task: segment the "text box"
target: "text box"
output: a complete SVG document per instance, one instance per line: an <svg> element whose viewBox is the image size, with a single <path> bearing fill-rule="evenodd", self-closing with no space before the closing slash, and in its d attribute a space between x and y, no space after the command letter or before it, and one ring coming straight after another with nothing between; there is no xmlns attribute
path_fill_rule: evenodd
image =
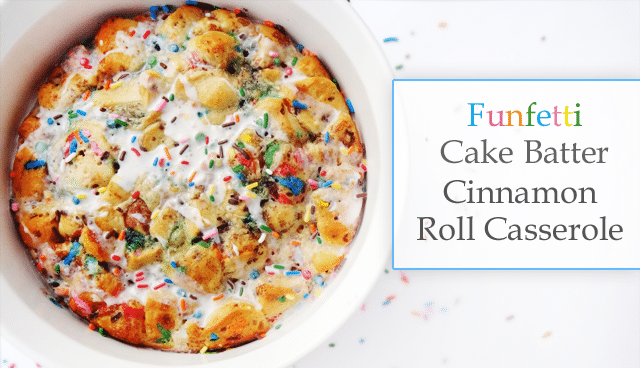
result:
<svg viewBox="0 0 640 368"><path fill-rule="evenodd" d="M640 269L640 80L393 80L394 111L393 130L394 157L393 182L393 268L398 269Z"/></svg>

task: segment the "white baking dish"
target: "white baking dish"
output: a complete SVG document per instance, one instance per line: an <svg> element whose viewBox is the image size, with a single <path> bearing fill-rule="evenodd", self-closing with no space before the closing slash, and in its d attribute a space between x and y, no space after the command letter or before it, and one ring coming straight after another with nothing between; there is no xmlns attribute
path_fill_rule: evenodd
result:
<svg viewBox="0 0 640 368"><path fill-rule="evenodd" d="M340 272L320 298L282 322L282 329L270 331L264 339L218 354L179 354L135 347L99 335L68 311L56 307L42 291L44 286L21 242L12 220L9 206L11 159L15 144L16 129L34 100L38 85L56 60L71 46L94 34L98 27L108 16L116 14L132 14L147 10L149 5L159 5L149 1L63 1L35 23L2 58L0 92L0 150L4 153L1 165L6 178L0 182L0 202L4 204L0 209L2 242L0 249L1 332L5 338L46 367L187 367L276 367L291 364L312 350L338 328L360 304L375 282L388 258L391 241L391 74L386 60L366 26L346 1L325 1L239 2L216 1L215 5L228 8L247 8L256 19L271 20L284 26L296 40L315 52L329 67L355 108L357 123L367 149L368 173L368 198L362 225ZM30 17L25 12L15 17ZM166 1L179 6L182 2Z"/></svg>

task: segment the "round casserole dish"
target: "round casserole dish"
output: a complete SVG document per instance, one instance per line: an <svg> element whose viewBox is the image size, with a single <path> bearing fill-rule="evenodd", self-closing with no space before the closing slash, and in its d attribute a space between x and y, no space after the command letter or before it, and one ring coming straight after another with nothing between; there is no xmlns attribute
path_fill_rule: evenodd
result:
<svg viewBox="0 0 640 368"><path fill-rule="evenodd" d="M272 331L262 340L218 355L188 355L167 353L132 347L93 333L67 311L56 308L41 291L44 286L25 252L11 221L8 205L2 209L2 231L7 240L1 250L2 333L8 339L48 366L111 366L118 364L130 367L159 366L250 366L260 362L260 366L280 366L292 363L315 347L341 324L362 300L375 281L387 258L390 235L391 180L388 174L391 167L389 129L390 75L388 65L366 27L346 2L318 3L286 2L248 3L217 2L218 7L247 7L258 19L268 19L283 25L297 40L316 52L327 64L353 103L356 113L356 121L368 150L368 201L360 231L336 280L317 301L285 321L279 331ZM10 153L14 146L15 130L34 97L32 93L62 51L96 32L95 27L110 15L139 13L154 3L101 2L81 3L70 1L62 3L35 23L2 60L2 96L11 96L2 100L2 149ZM9 193L8 180L2 184L3 200L8 203ZM3 168L8 174L10 162L5 160Z"/></svg>

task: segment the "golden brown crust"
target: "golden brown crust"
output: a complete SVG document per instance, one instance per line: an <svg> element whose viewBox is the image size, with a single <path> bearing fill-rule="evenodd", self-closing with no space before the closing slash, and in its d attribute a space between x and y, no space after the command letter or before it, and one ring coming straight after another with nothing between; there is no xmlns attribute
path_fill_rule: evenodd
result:
<svg viewBox="0 0 640 368"><path fill-rule="evenodd" d="M296 304L300 297L290 288L272 285L270 284L262 284L256 288L256 293L258 297L258 301L262 307L262 311L268 320L276 317L289 308Z"/></svg>
<svg viewBox="0 0 640 368"><path fill-rule="evenodd" d="M65 108L69 107L73 101L89 88L96 86L97 80L95 77L86 78L82 75L78 73L68 75L60 68L56 68L46 83L41 86L38 92L38 100L40 105L48 109Z"/></svg>
<svg viewBox="0 0 640 368"><path fill-rule="evenodd" d="M220 69L225 69L227 65L232 59L240 56L234 49L236 42L233 37L221 32L215 31L211 31L195 37L189 42L189 47L195 50L198 57L210 65Z"/></svg>
<svg viewBox="0 0 640 368"><path fill-rule="evenodd" d="M104 54L116 47L115 41L117 31L127 31L131 28L135 28L139 22L131 19L125 19L117 17L111 17L104 23L102 25L95 37L94 41L98 50Z"/></svg>
<svg viewBox="0 0 640 368"><path fill-rule="evenodd" d="M339 256L334 253L325 250L321 250L314 254L312 258L312 262L314 267L318 273L321 273L334 270L337 266L341 263L344 256Z"/></svg>
<svg viewBox="0 0 640 368"><path fill-rule="evenodd" d="M268 97L259 101L256 107L259 109L267 111L274 118L275 122L281 130L285 132L288 138L295 146L299 147L303 145L309 138L308 134L300 124L299 120L290 112L292 110L292 104L290 100L276 97Z"/></svg>
<svg viewBox="0 0 640 368"><path fill-rule="evenodd" d="M158 295L150 294L146 301L144 309L145 313L145 339L147 344L154 346L165 348L171 348L173 345L173 339L162 339L163 335L158 324L164 329L170 331L177 327L178 323L178 312L175 307L176 302L175 298L170 297L165 304ZM167 299L167 297L162 299Z"/></svg>
<svg viewBox="0 0 640 368"><path fill-rule="evenodd" d="M354 235L354 231L343 224L338 219L338 214L332 212L328 210L328 203L324 201L317 195L314 199L316 207L316 217L318 230L324 242L330 245L346 246L350 243Z"/></svg>
<svg viewBox="0 0 640 368"><path fill-rule="evenodd" d="M124 223L127 228L131 228L135 230L144 234L149 234L149 227L151 212L147 206L144 200L137 198L128 206L126 212L124 216Z"/></svg>
<svg viewBox="0 0 640 368"><path fill-rule="evenodd" d="M331 78L329 73L326 70L318 58L314 55L308 55L304 56L298 60L295 66L298 70L305 74L308 77L321 77L329 79Z"/></svg>
<svg viewBox="0 0 640 368"><path fill-rule="evenodd" d="M155 149L159 145L163 144L167 146L173 146L173 140L172 140L164 134L164 123L159 122L151 125L144 129L142 136L140 138L140 146L143 151L151 151Z"/></svg>
<svg viewBox="0 0 640 368"><path fill-rule="evenodd" d="M124 290L124 286L121 281L119 277L113 274L108 272L104 272L99 275L96 281L97 286L102 290L114 297L119 295Z"/></svg>
<svg viewBox="0 0 640 368"><path fill-rule="evenodd" d="M296 86L300 91L309 95L321 102L330 105L339 111L348 114L349 110L347 106L344 98L333 82L327 78L319 77L309 77L311 78L306 78L296 83Z"/></svg>
<svg viewBox="0 0 640 368"><path fill-rule="evenodd" d="M84 225L81 218L77 215L70 215L62 213L60 217L59 225L58 230L61 236L67 239L77 239L81 234Z"/></svg>
<svg viewBox="0 0 640 368"><path fill-rule="evenodd" d="M133 271L137 270L147 265L162 261L164 251L161 245L159 244L146 248L142 250L136 250L132 252L126 252L127 266L127 271Z"/></svg>
<svg viewBox="0 0 640 368"><path fill-rule="evenodd" d="M150 228L150 234L155 237L158 237L163 239L168 240L172 231L174 227L180 220L184 220L183 216L173 209L169 207L164 207L157 215L154 220Z"/></svg>
<svg viewBox="0 0 640 368"><path fill-rule="evenodd" d="M22 144L27 137L36 130L40 127L40 121L35 115L30 115L22 122L18 129L19 144Z"/></svg>
<svg viewBox="0 0 640 368"><path fill-rule="evenodd" d="M29 169L29 163L32 163L36 161L33 151L27 147L23 147L16 155L13 166L13 172L15 176L12 182L12 187L16 198L32 198L37 201L41 200L47 183L45 179L47 175L47 169L46 165L36 168Z"/></svg>
<svg viewBox="0 0 640 368"><path fill-rule="evenodd" d="M204 16L204 12L200 9L196 7L185 5L183 5L174 12L170 14L159 29L157 34L165 35L168 40L180 42L186 38L188 30L190 29L193 24Z"/></svg>
<svg viewBox="0 0 640 368"><path fill-rule="evenodd" d="M23 241L32 248L36 248L43 243L63 243L65 239L60 237L57 227L58 223L55 208L50 204L36 206L29 214L18 213L17 219L20 224L19 228Z"/></svg>
<svg viewBox="0 0 640 368"><path fill-rule="evenodd" d="M210 31L219 31L227 33L230 32L235 31L251 23L248 19L241 17L237 17L235 13L222 9L217 9L211 13L211 16L199 20L195 25L193 29L193 35L200 35Z"/></svg>
<svg viewBox="0 0 640 368"><path fill-rule="evenodd" d="M189 346L193 351L198 351L204 346L211 350L219 350L224 349L262 338L271 326L270 322L265 318L264 314L257 310L249 304L242 302L238 302L231 300L225 304L212 315L204 328L197 327L197 324L191 322L186 325L187 333L189 337Z"/></svg>
<svg viewBox="0 0 640 368"><path fill-rule="evenodd" d="M105 212L105 216L99 216L95 217L95 221L96 225L101 230L107 233L113 231L119 233L125 229L124 224L124 219L122 213L112 207L103 207L98 210L99 213Z"/></svg>
<svg viewBox="0 0 640 368"><path fill-rule="evenodd" d="M147 108L151 99L151 95L150 91L143 87L136 81L133 81L124 84L116 89L104 89L93 93L91 99L97 106L106 108L112 110L119 108L125 110L145 111Z"/></svg>
<svg viewBox="0 0 640 368"><path fill-rule="evenodd" d="M343 112L336 121L329 126L329 131L332 137L338 139L348 148L354 146L354 150L359 154L363 153L363 148L359 133L355 123L349 115Z"/></svg>
<svg viewBox="0 0 640 368"><path fill-rule="evenodd" d="M109 260L109 251L105 250L103 245L97 235L85 226L82 231L80 238L80 243L83 244L86 253L91 255L101 262L105 262Z"/></svg>
<svg viewBox="0 0 640 368"><path fill-rule="evenodd" d="M129 55L119 52L113 52L105 56L100 62L98 68L98 75L100 79L109 78L120 72L129 71L134 71L140 69L144 63L143 59L133 55Z"/></svg>
<svg viewBox="0 0 640 368"><path fill-rule="evenodd" d="M69 307L75 312L82 317L86 319L90 319L93 314L101 310L106 307L106 304L97 294L90 292L83 292L77 295L72 293L71 297L69 301Z"/></svg>
<svg viewBox="0 0 640 368"><path fill-rule="evenodd" d="M114 181L110 181L106 188L105 192L103 194L102 199L107 202L115 206L123 202L131 195L126 191L119 185Z"/></svg>
<svg viewBox="0 0 640 368"><path fill-rule="evenodd" d="M39 88L38 95L38 101L41 106L48 109L52 109L56 107L57 103L60 98L62 84L65 82L68 76L64 72L64 70L60 67L56 67L49 76L47 81Z"/></svg>
<svg viewBox="0 0 640 368"><path fill-rule="evenodd" d="M208 293L219 293L223 287L222 279L223 271L222 254L218 249L213 247L209 248L205 248L199 245L194 245L185 253L184 257L180 259L180 263L186 267L186 275L190 277L194 280Z"/></svg>
<svg viewBox="0 0 640 368"><path fill-rule="evenodd" d="M276 29L265 25L257 25L257 31L276 43L284 47L288 46L291 42L289 38Z"/></svg>
<svg viewBox="0 0 640 368"><path fill-rule="evenodd" d="M51 250L53 250L54 254L61 259L63 259L68 255L70 250L72 246L71 242L67 241L67 242L56 244L50 244Z"/></svg>
<svg viewBox="0 0 640 368"><path fill-rule="evenodd" d="M234 246L237 250L238 254L228 259L229 263L233 263L234 267L228 269L228 263L225 263L225 276L237 278L248 278L248 271L244 268L236 269L235 266L237 260L243 265L249 265L253 268L261 269L264 265L269 253L267 246L263 243L259 243L259 237L255 234L248 231L244 227L239 230L237 229L231 231L232 235L225 239L225 244L232 254Z"/></svg>
<svg viewBox="0 0 640 368"><path fill-rule="evenodd" d="M197 94L198 101L206 107L212 110L207 116L207 121L214 125L218 125L222 124L227 116L237 110L239 99L237 92L229 86L227 80L222 72L218 70L190 70L185 73L185 77L188 83L195 87ZM176 97L182 100L189 100L189 96L187 96L183 82L179 78L176 82L175 91Z"/></svg>
<svg viewBox="0 0 640 368"><path fill-rule="evenodd" d="M261 78L270 82L275 82L280 79L282 74L280 70L276 69L264 69L260 71L260 76Z"/></svg>
<svg viewBox="0 0 640 368"><path fill-rule="evenodd" d="M296 230L303 221L303 215L305 211L305 205L301 204L284 206L276 202L267 202L263 208L263 215L268 226L275 231L284 234L292 229Z"/></svg>
<svg viewBox="0 0 640 368"><path fill-rule="evenodd" d="M116 338L130 343L135 345L140 344L145 340L145 311L143 305L136 300L130 300L126 303L116 304L100 309L98 317L92 320L95 325L103 328L110 335Z"/></svg>

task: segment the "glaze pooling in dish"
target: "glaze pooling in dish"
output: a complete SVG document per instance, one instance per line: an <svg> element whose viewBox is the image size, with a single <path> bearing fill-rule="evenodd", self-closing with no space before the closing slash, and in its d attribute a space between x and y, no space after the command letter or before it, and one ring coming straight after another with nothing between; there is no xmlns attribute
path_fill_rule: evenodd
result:
<svg viewBox="0 0 640 368"><path fill-rule="evenodd" d="M160 8L132 19L110 18L100 27L91 50L82 45L73 48L38 91L38 105L18 129L19 146L13 164L13 210L21 236L45 278L54 287L59 300L104 333L129 343L174 351L195 352L226 349L261 338L299 305L320 295L342 261L357 230L364 206L365 163L363 146L348 103L316 56L294 43L270 21L260 25L224 8L208 11L187 4L173 11Z"/></svg>

